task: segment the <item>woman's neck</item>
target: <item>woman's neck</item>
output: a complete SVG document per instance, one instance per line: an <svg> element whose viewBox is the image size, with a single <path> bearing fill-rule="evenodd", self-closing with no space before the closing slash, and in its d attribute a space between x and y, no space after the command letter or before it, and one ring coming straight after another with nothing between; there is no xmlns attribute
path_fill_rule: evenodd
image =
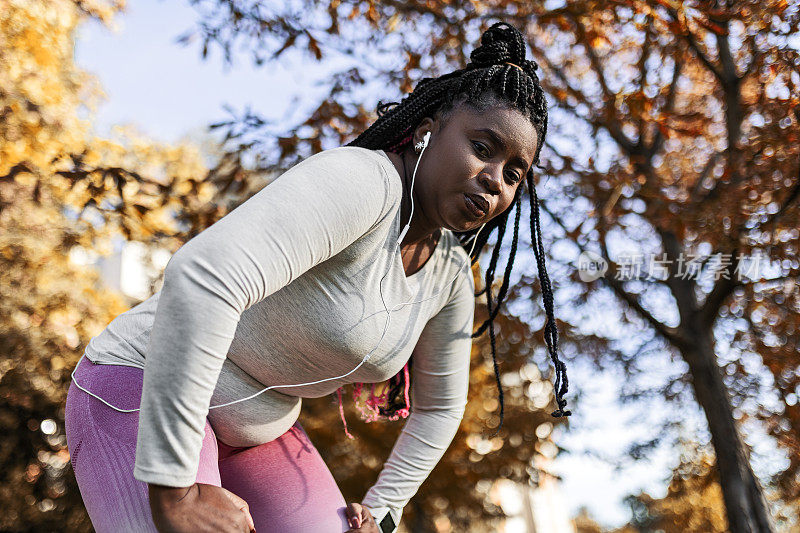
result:
<svg viewBox="0 0 800 533"><path fill-rule="evenodd" d="M414 201L414 211L410 226L401 244L401 248L415 248L420 247L434 249L441 235L441 228L433 224L428 223L420 207L419 195L415 194ZM403 194L400 207L401 213L401 220L403 227L407 224L411 210L411 203L409 191L411 187L414 166L416 165L417 157L409 147L400 154L386 152L400 175L403 186ZM417 191L419 180L414 180L414 186Z"/></svg>

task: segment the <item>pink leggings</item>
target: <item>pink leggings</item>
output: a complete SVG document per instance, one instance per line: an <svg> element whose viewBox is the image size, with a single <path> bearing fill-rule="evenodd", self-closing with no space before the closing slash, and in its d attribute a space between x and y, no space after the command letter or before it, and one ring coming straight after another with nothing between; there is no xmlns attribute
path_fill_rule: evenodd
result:
<svg viewBox="0 0 800 533"><path fill-rule="evenodd" d="M341 533L349 530L344 512L345 502L332 475L299 423L275 440L249 448L232 448L218 441L210 425L207 421L196 481L223 487L247 501L258 532L304 533L308 532ZM149 507L147 485L133 478L139 412L122 413L112 409L71 384L68 392L65 411L67 443L81 495L96 532L156 532ZM132 367L94 364L84 357L75 373L79 384L121 409L139 408L143 371Z"/></svg>

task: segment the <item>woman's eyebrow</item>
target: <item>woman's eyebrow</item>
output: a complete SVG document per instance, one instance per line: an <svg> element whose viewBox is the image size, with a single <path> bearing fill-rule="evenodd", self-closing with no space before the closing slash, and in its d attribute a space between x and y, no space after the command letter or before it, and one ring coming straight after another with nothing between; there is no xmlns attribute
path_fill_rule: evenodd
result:
<svg viewBox="0 0 800 533"><path fill-rule="evenodd" d="M508 151L506 142L504 140L497 132L490 128L477 128L476 131L485 133L503 150L507 152ZM519 157L513 157L512 162L518 163L523 169L527 169L529 166L526 161Z"/></svg>

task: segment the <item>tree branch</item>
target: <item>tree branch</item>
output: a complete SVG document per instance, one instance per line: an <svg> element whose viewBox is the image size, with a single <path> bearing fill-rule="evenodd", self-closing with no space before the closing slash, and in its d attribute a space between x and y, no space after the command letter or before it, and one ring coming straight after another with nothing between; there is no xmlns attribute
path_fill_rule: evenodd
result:
<svg viewBox="0 0 800 533"><path fill-rule="evenodd" d="M615 294L629 306L636 311L638 315L648 323L661 335L669 342L680 349L689 345L688 341L684 339L679 330L663 323L658 320L640 304L636 295L627 292L620 281L612 277L604 276L600 278L613 290ZM604 250L604 257L608 260Z"/></svg>
<svg viewBox="0 0 800 533"><path fill-rule="evenodd" d="M575 23L577 36L583 43L587 54L589 58L592 69L597 77L605 98L606 102L613 102L615 97L610 90L607 84L604 71L600 61L593 48L590 42L587 41L587 32L585 27L578 17L570 13L569 18Z"/></svg>
<svg viewBox="0 0 800 533"><path fill-rule="evenodd" d="M735 63L731 53L730 46L727 35L723 34L715 34L716 36L718 53L724 79L722 78L723 83L730 84L735 83L737 86L741 78L737 75ZM714 23L720 26L727 26L727 22L722 20L713 20Z"/></svg>
<svg viewBox="0 0 800 533"><path fill-rule="evenodd" d="M677 85L682 69L682 63L677 60L677 56L673 54L674 62L674 66L672 79L669 88L669 92L666 97L666 102L663 111L664 115L673 112L677 91ZM649 161L661 148L665 139L661 129L657 127L652 143L647 152L647 157Z"/></svg>
<svg viewBox="0 0 800 533"><path fill-rule="evenodd" d="M586 104L589 109L589 117L582 117L572 110L572 112L575 116L590 123L593 126L597 125L605 129L609 134L623 149L627 154L635 154L639 152L635 144L627 138L617 123L610 123L606 120L602 118L601 114L585 95L579 90L571 86L563 72L557 67L544 54L541 59L565 87L559 89L564 90L573 96L580 102ZM563 108L569 110L567 105Z"/></svg>
<svg viewBox="0 0 800 533"><path fill-rule="evenodd" d="M563 87L558 87L552 86L556 89L562 89L574 97L581 103L585 103L590 110L590 120L597 120L596 117L597 114L594 106L584 93L571 85L562 70L552 63L552 62L546 55L542 54L540 57L541 61L547 65L548 70L550 70L563 85ZM584 117L580 117L584 120L588 120ZM545 79L545 84L549 85L546 81Z"/></svg>
<svg viewBox="0 0 800 533"><path fill-rule="evenodd" d="M645 35L638 64L639 76L639 91L644 97L647 78L647 60L651 49L653 33L652 30L652 16L647 16L647 26L645 30ZM637 144L641 149L644 145L646 134L645 130L646 126L644 119L645 112L641 112L636 119L636 126L638 133L638 139Z"/></svg>
<svg viewBox="0 0 800 533"><path fill-rule="evenodd" d="M740 262L737 256L738 248L734 248L731 254L732 262L726 266L724 271L728 277L721 276L706 299L699 312L700 318L703 324L710 328L713 324L717 316L721 306L727 298L740 283L738 279L734 279L733 273Z"/></svg>
<svg viewBox="0 0 800 533"><path fill-rule="evenodd" d="M716 163L723 154L716 152L710 156L693 188L692 193L693 203L699 204L708 199L711 193L704 196L701 200L697 200L702 188L703 183Z"/></svg>
<svg viewBox="0 0 800 533"><path fill-rule="evenodd" d="M678 348L683 350L690 346L689 341L681 334L680 330L667 325L658 320L640 304L636 295L632 294L625 290L621 281L616 279L611 276L602 276L600 279L610 287L617 296L633 309L663 337L669 342ZM598 239L603 257L609 265L613 265L605 241L605 232L601 231L601 237Z"/></svg>
<svg viewBox="0 0 800 533"><path fill-rule="evenodd" d="M687 43L697 57L706 67L710 71L714 74L717 79L722 80L722 74L717 67L700 48L695 37L688 28L684 28L683 37L686 39ZM680 21L676 11L671 8L667 8L667 10L673 18L673 19L676 24L680 24Z"/></svg>

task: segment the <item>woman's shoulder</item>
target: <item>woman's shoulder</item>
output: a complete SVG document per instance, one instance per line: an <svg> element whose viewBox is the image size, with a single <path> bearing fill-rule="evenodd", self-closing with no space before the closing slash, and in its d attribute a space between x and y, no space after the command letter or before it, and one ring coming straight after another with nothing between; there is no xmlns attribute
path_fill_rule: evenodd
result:
<svg viewBox="0 0 800 533"><path fill-rule="evenodd" d="M402 186L400 178L392 162L383 150L345 145L321 151L306 158L293 167L294 171L307 172L317 175L326 174L333 179L349 179L356 185L370 189L381 189L386 197L385 207L396 204L402 196Z"/></svg>
<svg viewBox="0 0 800 533"><path fill-rule="evenodd" d="M319 164L336 164L349 165L352 170L378 170L384 173L393 168L391 161L383 150L376 150L360 147L346 145L324 150L316 153L302 160L298 165Z"/></svg>

